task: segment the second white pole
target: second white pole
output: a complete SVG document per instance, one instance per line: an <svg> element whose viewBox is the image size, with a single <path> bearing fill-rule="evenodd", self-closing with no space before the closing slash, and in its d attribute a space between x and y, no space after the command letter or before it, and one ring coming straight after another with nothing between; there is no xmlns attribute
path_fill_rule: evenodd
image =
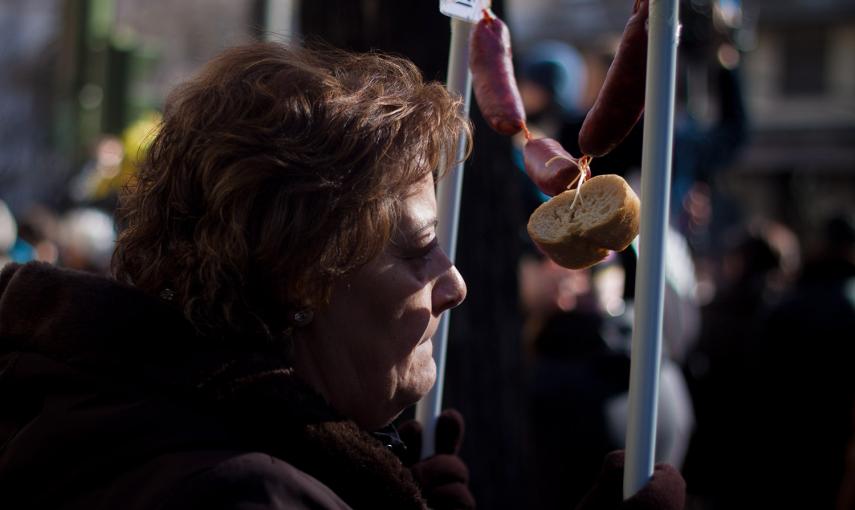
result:
<svg viewBox="0 0 855 510"><path fill-rule="evenodd" d="M623 492L625 498L631 497L648 482L653 472L654 462L659 373L661 361L665 242L668 219L673 132L677 45L678 35L678 0L652 0L649 7L648 43L643 150L642 149L641 221L636 283L635 316L632 342L626 452Z"/></svg>

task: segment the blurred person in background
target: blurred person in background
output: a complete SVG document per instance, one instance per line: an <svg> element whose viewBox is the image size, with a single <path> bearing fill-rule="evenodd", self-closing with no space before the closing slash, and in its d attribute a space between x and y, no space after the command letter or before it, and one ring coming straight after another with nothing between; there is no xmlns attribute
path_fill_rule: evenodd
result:
<svg viewBox="0 0 855 510"><path fill-rule="evenodd" d="M740 495L731 485L721 484L721 472L738 470L732 466L733 461L752 449L746 442L747 413L756 403L747 394L751 371L755 369L750 362L750 349L761 333L763 316L777 299L788 274L796 269L786 262L799 256L785 251L794 247L789 243L779 243L776 239L790 239L783 232L784 227L767 222L757 223L750 228L733 230L726 238L715 298L701 309L701 327L698 341L686 358L685 371L697 415L697 426L692 438L684 471L690 495L697 502L702 501L714 508L729 508Z"/></svg>
<svg viewBox="0 0 855 510"><path fill-rule="evenodd" d="M15 260L22 263L33 260L56 264L59 260L59 219L56 213L48 207L41 204L32 204L19 220L19 240L31 248L30 257Z"/></svg>
<svg viewBox="0 0 855 510"><path fill-rule="evenodd" d="M586 65L584 59L577 49L570 45L559 41L548 40L539 42L524 53L520 60L518 86L526 113L528 129L536 136L559 137L567 124L573 122L583 111L582 99L588 79Z"/></svg>
<svg viewBox="0 0 855 510"><path fill-rule="evenodd" d="M228 49L169 97L161 127L121 205L112 279L41 264L8 265L0 275L0 501L11 508L338 508L472 508L475 504L467 486L467 468L457 455L464 426L459 413L442 413L436 429L437 455L419 461L413 433L409 452L390 423L429 390L436 376L431 343L441 314L464 300L466 284L437 242L435 182L454 164L461 136L468 139L470 128L458 102L438 83L425 83L410 61L380 54L291 48L273 42ZM622 502L622 454L608 456L604 470L581 508L681 509L684 483L675 469L662 465L636 496Z"/></svg>
<svg viewBox="0 0 855 510"><path fill-rule="evenodd" d="M624 447L626 426L630 360L629 355L630 325L626 323L626 304L623 298L624 274L616 256L606 263L584 270L566 269L545 258L529 255L522 261L520 275L521 300L527 319L524 338L528 355L527 386L532 482L529 499L531 508L573 508L583 497L587 489L598 477L597 461L609 452ZM655 461L677 466L682 464L693 420L690 400L678 365L665 358L661 370Z"/></svg>
<svg viewBox="0 0 855 510"><path fill-rule="evenodd" d="M519 90L526 116L527 127L534 138L549 137L564 143L562 135L580 119L582 94L587 80L587 73L584 60L578 50L564 42L547 40L536 44L521 56L517 76ZM522 191L521 224L525 225L531 212L548 198L533 183L524 172L523 149L527 139L520 133L513 138L511 158L519 172L517 176Z"/></svg>
<svg viewBox="0 0 855 510"><path fill-rule="evenodd" d="M39 255L36 248L27 239L27 225L19 223L5 202L0 199L0 267L10 262L24 263L36 259Z"/></svg>
<svg viewBox="0 0 855 510"><path fill-rule="evenodd" d="M752 495L773 507L787 506L822 509L834 509L843 484L847 461L847 444L853 433L852 411L855 406L855 379L852 375L855 356L855 232L851 215L841 214L827 218L819 232L819 244L805 250L804 265L795 283L763 316L760 329L751 342L747 388L751 389L751 404L746 413L746 449L763 469L744 476L743 485L753 488Z"/></svg>
<svg viewBox="0 0 855 510"><path fill-rule="evenodd" d="M520 274L521 300L527 321L524 341L528 358L526 383L528 407L531 480L529 502L530 508L573 508L581 499L588 487L597 477L599 460L607 453L622 447L622 440L612 435L607 413L607 403L626 392L628 385L629 359L625 353L612 350L604 338L606 316L598 301L591 270L568 270L545 258L531 254L522 261Z"/></svg>
<svg viewBox="0 0 855 510"><path fill-rule="evenodd" d="M61 217L58 224L59 263L64 267L101 274L109 274L110 261L115 245L116 236L113 219L103 211L93 208L79 208L70 210Z"/></svg>
<svg viewBox="0 0 855 510"><path fill-rule="evenodd" d="M95 144L88 159L74 178L69 182L68 198L80 207L95 207L106 211L115 210L121 189L127 185L147 151L156 133L161 118L159 113L149 110L144 112L122 132L121 137L110 135L103 135Z"/></svg>
<svg viewBox="0 0 855 510"><path fill-rule="evenodd" d="M13 260L13 256L12 251L15 246L18 237L17 232L17 224L10 210L4 201L0 200L0 268Z"/></svg>
<svg viewBox="0 0 855 510"><path fill-rule="evenodd" d="M555 138L574 156L582 156L578 144L578 135L590 104L585 104L585 97L589 89L598 90L601 84L591 83L586 61L576 48L563 42L546 40L538 43L520 57L519 88L529 122L535 128L531 131L536 137L545 136ZM610 153L595 160L598 166L591 169L596 173L618 173L622 175L630 168L639 164L641 151L641 128L639 123L629 136Z"/></svg>

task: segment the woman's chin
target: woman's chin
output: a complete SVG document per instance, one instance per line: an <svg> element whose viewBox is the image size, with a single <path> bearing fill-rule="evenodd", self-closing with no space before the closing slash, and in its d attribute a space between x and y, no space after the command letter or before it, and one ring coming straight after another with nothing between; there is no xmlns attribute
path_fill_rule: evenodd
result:
<svg viewBox="0 0 855 510"><path fill-rule="evenodd" d="M433 356L433 344L430 338L417 347L416 352L417 360L414 368L417 372L414 375L414 388L418 395L417 400L419 400L430 391L436 381L437 375L437 368Z"/></svg>
<svg viewBox="0 0 855 510"><path fill-rule="evenodd" d="M397 394L395 399L402 409L418 403L429 392L436 382L437 370L435 362L432 356L432 345L430 340L418 346L415 359L408 378L403 384L399 385Z"/></svg>

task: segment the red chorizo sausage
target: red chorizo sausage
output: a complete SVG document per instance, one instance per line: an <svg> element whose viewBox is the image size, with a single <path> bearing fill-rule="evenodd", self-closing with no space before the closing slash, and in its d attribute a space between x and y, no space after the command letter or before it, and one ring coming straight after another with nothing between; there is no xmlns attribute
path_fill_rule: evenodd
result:
<svg viewBox="0 0 855 510"><path fill-rule="evenodd" d="M543 193L550 196L554 196L579 185L580 173L579 162L568 153L556 140L548 138L541 139L529 140L524 147L524 165L527 174ZM583 164L586 169L586 179L590 177L590 168Z"/></svg>
<svg viewBox="0 0 855 510"><path fill-rule="evenodd" d="M636 124L643 113L645 89L647 50L647 23L649 0L636 0L634 11L626 24L618 50L605 78L604 83L592 108L586 116L579 134L579 145L583 154L598 157L607 154L623 140Z"/></svg>
<svg viewBox="0 0 855 510"><path fill-rule="evenodd" d="M525 113L514 75L509 30L502 21L485 10L484 16L473 29L470 39L470 55L469 62L476 101L484 118L495 131L505 135L513 135L522 130L525 124Z"/></svg>

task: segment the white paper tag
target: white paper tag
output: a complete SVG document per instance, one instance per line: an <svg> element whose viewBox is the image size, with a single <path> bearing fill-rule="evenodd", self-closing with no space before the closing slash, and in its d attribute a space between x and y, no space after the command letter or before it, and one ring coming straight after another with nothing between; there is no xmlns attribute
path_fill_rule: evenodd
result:
<svg viewBox="0 0 855 510"><path fill-rule="evenodd" d="M491 0L440 0L440 10L443 14L472 23L477 23L483 17L482 13L484 9L489 9L491 5Z"/></svg>

